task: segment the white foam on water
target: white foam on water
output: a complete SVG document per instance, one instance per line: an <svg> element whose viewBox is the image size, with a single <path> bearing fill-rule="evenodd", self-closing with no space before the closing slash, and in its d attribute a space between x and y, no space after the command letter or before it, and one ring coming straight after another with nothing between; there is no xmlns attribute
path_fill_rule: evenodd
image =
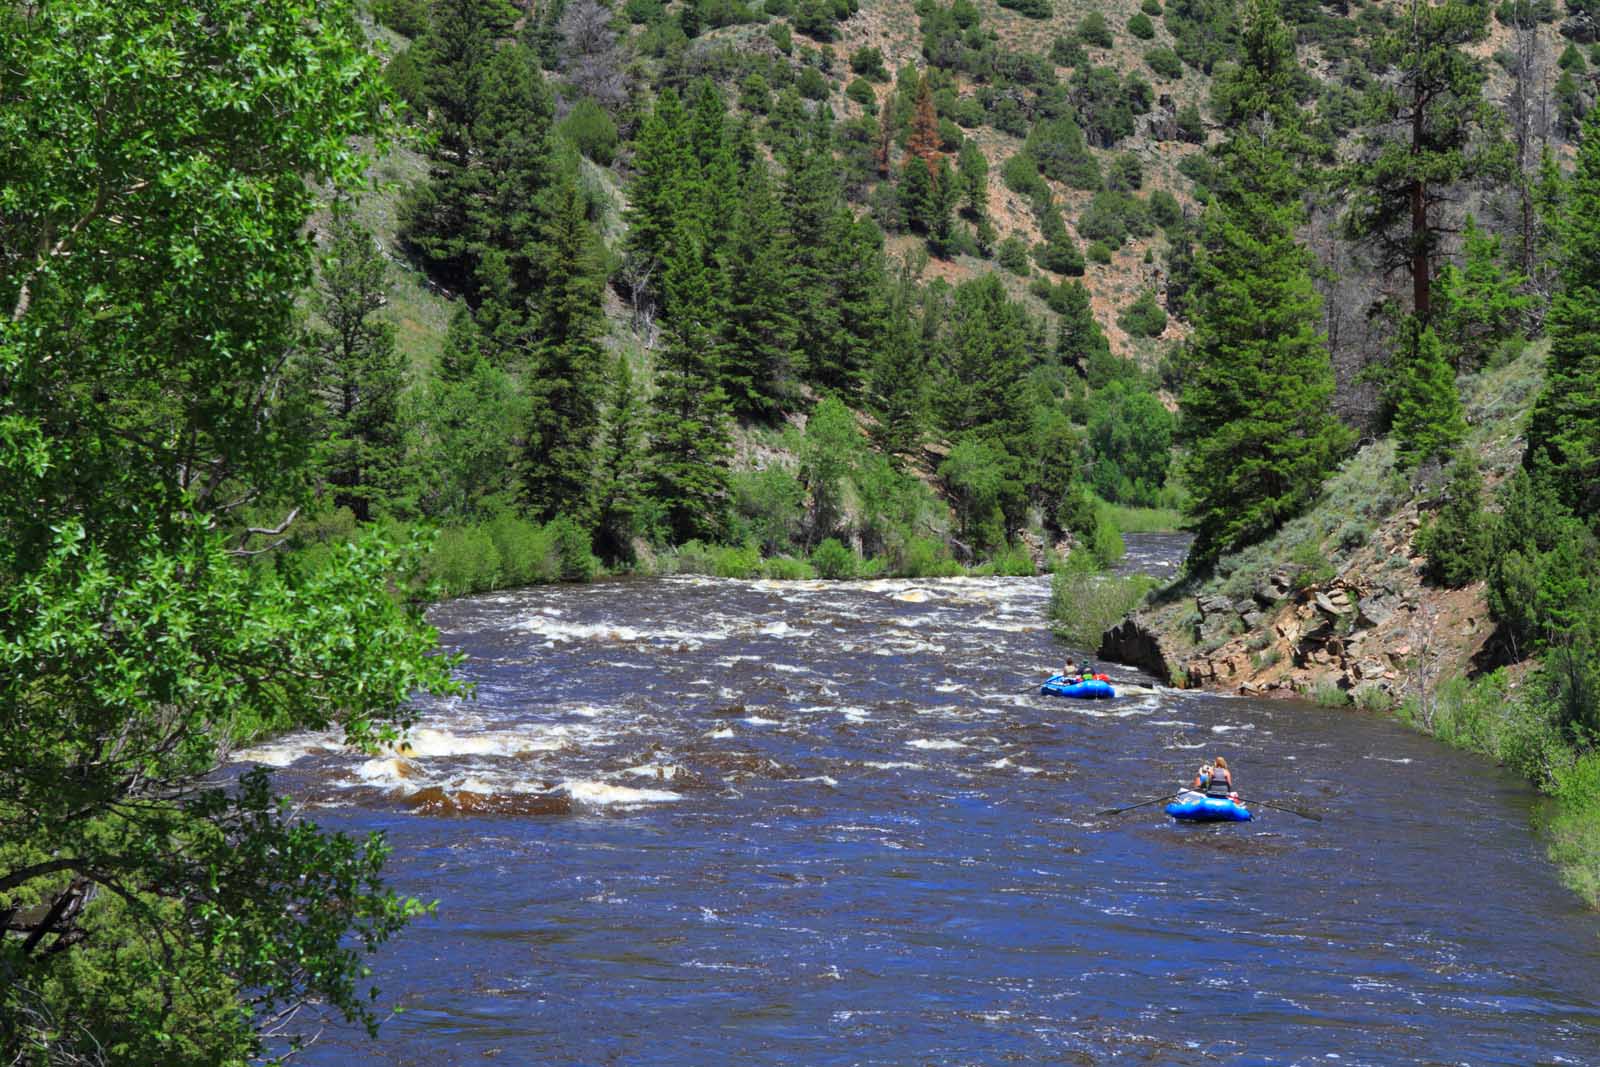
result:
<svg viewBox="0 0 1600 1067"><path fill-rule="evenodd" d="M952 681L948 679L932 686L933 691L941 693L953 693L965 690L967 687L960 683Z"/></svg>
<svg viewBox="0 0 1600 1067"><path fill-rule="evenodd" d="M708 642L726 639L730 634L725 630L682 630L676 629L642 630L632 626L611 622L582 623L566 622L548 611L522 620L516 624L517 628L546 638L547 648L562 643L585 642L631 644L649 642L686 645L698 649Z"/></svg>
<svg viewBox="0 0 1600 1067"><path fill-rule="evenodd" d="M1193 728L1197 726L1195 723L1181 720L1151 720L1149 725L1156 726L1163 726L1183 728Z"/></svg>
<svg viewBox="0 0 1600 1067"><path fill-rule="evenodd" d="M656 780L665 781L671 781L680 774L686 773L682 766L674 764L664 764L654 763L625 768L621 773L637 777L651 778Z"/></svg>
<svg viewBox="0 0 1600 1067"><path fill-rule="evenodd" d="M1043 768L1022 765L1017 768L1022 773L1031 775L1041 773L1043 772Z"/></svg>
<svg viewBox="0 0 1600 1067"><path fill-rule="evenodd" d="M1375 757L1371 757L1381 762L1385 762L1393 764L1408 765L1414 761L1410 758L1397 758Z"/></svg>
<svg viewBox="0 0 1600 1067"><path fill-rule="evenodd" d="M381 788L386 788L406 793L413 792L427 781L420 768L409 760L399 757L379 757L366 760L354 769L355 776L363 783Z"/></svg>
<svg viewBox="0 0 1600 1067"><path fill-rule="evenodd" d="M461 733L426 727L414 729L395 746L398 754L413 759L465 756L514 756L528 753L554 751L591 735L592 731L586 728L576 730L563 724L530 727L529 731L480 731Z"/></svg>
<svg viewBox="0 0 1600 1067"><path fill-rule="evenodd" d="M889 594L891 599L907 603L918 604L926 603L930 600L938 598L936 594L926 589L914 587Z"/></svg>
<svg viewBox="0 0 1600 1067"><path fill-rule="evenodd" d="M808 668L796 665L781 663L771 663L767 665L772 669L784 673L801 674L815 673Z"/></svg>
<svg viewBox="0 0 1600 1067"><path fill-rule="evenodd" d="M968 746L962 742L951 739L933 739L919 738L905 743L910 747L927 750L950 750L967 748Z"/></svg>
<svg viewBox="0 0 1600 1067"><path fill-rule="evenodd" d="M1253 730L1257 727L1251 723L1244 724L1221 724L1215 725L1210 728L1211 732L1219 734L1236 731Z"/></svg>
<svg viewBox="0 0 1600 1067"><path fill-rule="evenodd" d="M287 766L317 751L337 751L343 748L341 735L335 731L322 731L314 733L299 733L285 736L268 743L234 752L230 758L230 762L253 762L279 768Z"/></svg>
<svg viewBox="0 0 1600 1067"><path fill-rule="evenodd" d="M924 765L918 763L906 761L864 761L862 765L873 769L886 770L902 769L911 770L925 770Z"/></svg>
<svg viewBox="0 0 1600 1067"><path fill-rule="evenodd" d="M994 761L985 764L986 767L998 769L1009 768L1015 766L1011 760L1007 757L1003 757Z"/></svg>
<svg viewBox="0 0 1600 1067"><path fill-rule="evenodd" d="M709 732L705 736L709 738L718 739L734 738L735 734L733 729L725 727L721 729Z"/></svg>
<svg viewBox="0 0 1600 1067"><path fill-rule="evenodd" d="M810 777L795 779L789 781L800 783L817 783L822 784L830 788L837 788L838 784L837 780L828 775L819 775Z"/></svg>
<svg viewBox="0 0 1600 1067"><path fill-rule="evenodd" d="M870 721L871 716L866 709L855 707L848 707L839 709L846 720L857 723Z"/></svg>
<svg viewBox="0 0 1600 1067"><path fill-rule="evenodd" d="M575 801L596 806L630 806L677 801L681 799L678 794L663 790L642 789L616 785L600 781L581 779L570 779L563 782L563 786Z"/></svg>
<svg viewBox="0 0 1600 1067"><path fill-rule="evenodd" d="M751 715L743 718L742 721L750 725L780 725L780 721L759 716Z"/></svg>

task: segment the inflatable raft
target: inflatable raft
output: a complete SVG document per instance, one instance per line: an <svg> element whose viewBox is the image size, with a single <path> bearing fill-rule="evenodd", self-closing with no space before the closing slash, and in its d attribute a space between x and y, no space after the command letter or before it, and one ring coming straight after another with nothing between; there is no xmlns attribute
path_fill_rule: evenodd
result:
<svg viewBox="0 0 1600 1067"><path fill-rule="evenodd" d="M1251 821L1251 812L1238 800L1236 793L1226 797L1212 797L1186 789L1173 801L1165 806L1165 812L1175 819L1183 821Z"/></svg>
<svg viewBox="0 0 1600 1067"><path fill-rule="evenodd" d="M1056 674L1040 686L1041 694L1082 699L1109 699L1117 695L1108 681L1099 678L1084 680L1070 679Z"/></svg>

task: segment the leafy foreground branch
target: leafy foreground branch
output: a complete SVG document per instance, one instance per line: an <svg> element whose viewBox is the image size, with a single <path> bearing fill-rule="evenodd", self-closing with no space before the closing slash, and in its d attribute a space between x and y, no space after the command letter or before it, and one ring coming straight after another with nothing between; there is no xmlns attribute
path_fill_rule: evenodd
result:
<svg viewBox="0 0 1600 1067"><path fill-rule="evenodd" d="M358 137L384 139L388 101L348 3L269 0L104 5L71 1L0 8L0 477L0 1064L233 1064L292 1049L322 1010L374 1027L378 1018L361 959L424 908L383 888L384 842L324 833L275 799L264 771L228 783L215 776L232 744L267 729L340 727L353 745L377 745L404 728L410 694L459 689L406 591L421 547L360 539L313 559L254 554L262 532L307 503L308 404L287 372L302 342L294 304L310 273L309 219L317 186L350 187L366 164L347 147Z"/></svg>

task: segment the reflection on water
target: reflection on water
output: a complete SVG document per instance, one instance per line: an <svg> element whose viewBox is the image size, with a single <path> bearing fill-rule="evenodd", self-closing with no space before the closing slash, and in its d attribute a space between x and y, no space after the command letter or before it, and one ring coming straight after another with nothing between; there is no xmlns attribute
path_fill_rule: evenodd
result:
<svg viewBox="0 0 1600 1067"><path fill-rule="evenodd" d="M332 737L289 737L255 752L331 828L389 831L395 887L442 904L379 957L377 981L406 1008L374 1045L332 1030L302 1063L516 1064L1473 1063L1600 1063L1600 926L1563 892L1525 828L1530 797L1516 782L1384 722L1360 714L1157 690L1110 702L1080 703L1037 696L1036 686L1064 654L1043 626L1046 580L971 579L777 584L686 578L527 591L453 601L434 613L448 643L468 653L479 699L428 706L408 745L374 757L345 753ZM1321 811L1321 824L1266 810L1250 825L1174 826L1157 806L1102 820L1093 812L1159 795L1211 753L1227 754L1245 794ZM1178 550L1133 539L1131 549L1171 562Z"/></svg>

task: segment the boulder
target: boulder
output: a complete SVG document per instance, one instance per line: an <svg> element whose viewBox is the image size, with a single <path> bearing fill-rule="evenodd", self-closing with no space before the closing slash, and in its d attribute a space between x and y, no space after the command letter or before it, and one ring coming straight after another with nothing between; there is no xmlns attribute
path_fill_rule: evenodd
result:
<svg viewBox="0 0 1600 1067"><path fill-rule="evenodd" d="M1315 593L1314 602L1317 608L1328 615L1338 617L1350 613L1351 607L1348 595L1341 591L1336 591L1332 593L1322 592Z"/></svg>
<svg viewBox="0 0 1600 1067"><path fill-rule="evenodd" d="M1358 624L1364 627L1377 627L1386 624L1395 614L1394 602L1388 597L1379 596L1361 599L1358 606Z"/></svg>
<svg viewBox="0 0 1600 1067"><path fill-rule="evenodd" d="M1130 616L1103 634L1100 647L1097 654L1099 659L1140 668L1160 680L1162 684L1171 684L1168 660L1160 634L1149 628L1138 616Z"/></svg>
<svg viewBox="0 0 1600 1067"><path fill-rule="evenodd" d="M1212 594L1196 598L1197 609L1204 620L1208 621L1217 616L1234 612L1233 602L1228 598L1219 594Z"/></svg>

